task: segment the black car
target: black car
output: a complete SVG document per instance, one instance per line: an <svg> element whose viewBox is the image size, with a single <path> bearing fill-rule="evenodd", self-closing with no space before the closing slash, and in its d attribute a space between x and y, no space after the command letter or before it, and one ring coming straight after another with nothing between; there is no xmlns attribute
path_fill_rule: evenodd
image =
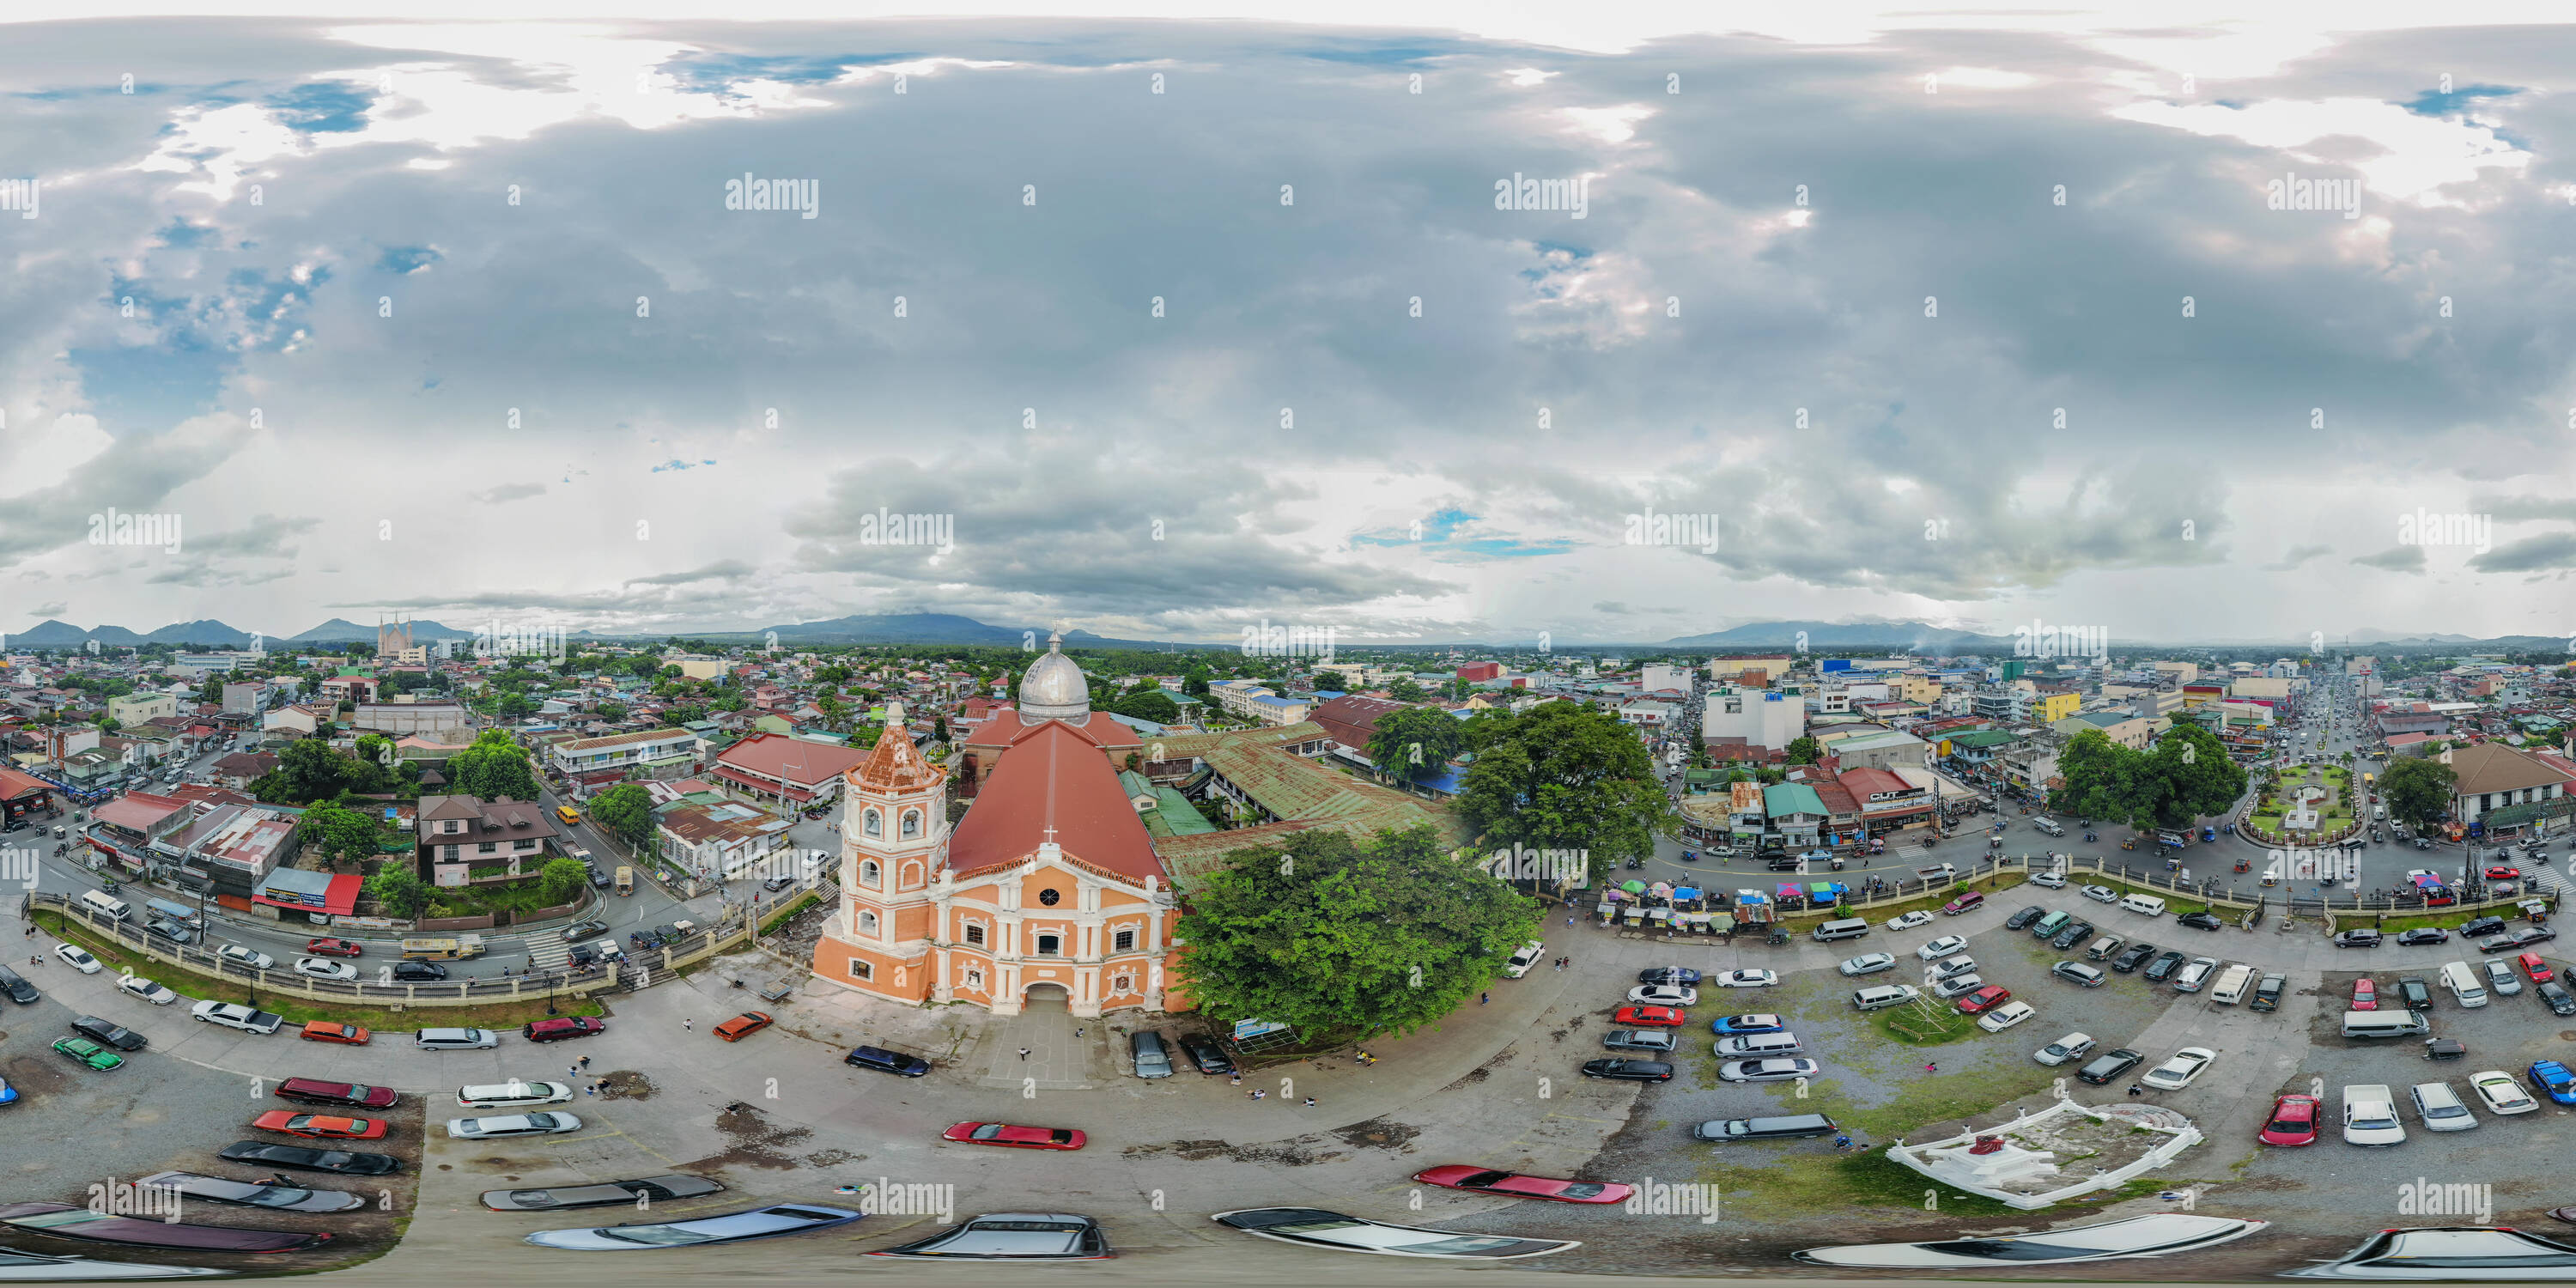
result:
<svg viewBox="0 0 2576 1288"><path fill-rule="evenodd" d="M2019 931L2027 928L2034 922L2046 915L2046 911L2041 905L2031 905L2013 914L2004 924L2004 928L2008 930Z"/></svg>
<svg viewBox="0 0 2576 1288"><path fill-rule="evenodd" d="M2162 982L2175 973L2186 960L2186 955L2179 950L2167 950L2144 969L2143 978L2151 982Z"/></svg>
<svg viewBox="0 0 2576 1288"><path fill-rule="evenodd" d="M2576 1015L2576 995L2555 981L2543 981L2534 986L2539 997L2558 1017Z"/></svg>
<svg viewBox="0 0 2576 1288"><path fill-rule="evenodd" d="M2285 977L2278 975L2267 975L2260 978L2248 1006L2251 1011L2268 1012L2277 1010L2286 987Z"/></svg>
<svg viewBox="0 0 2576 1288"><path fill-rule="evenodd" d="M2220 918L2205 909L2178 916L2177 925L2205 931L2216 931L2221 929L2223 924Z"/></svg>
<svg viewBox="0 0 2576 1288"><path fill-rule="evenodd" d="M2341 931L2334 936L2334 945L2339 948L2360 947L2374 947L2379 945L2383 938L2382 932L2376 929L2361 928Z"/></svg>
<svg viewBox="0 0 2576 1288"><path fill-rule="evenodd" d="M909 1077L925 1076L932 1068L928 1061L920 1057L869 1046L859 1046L843 1057L846 1065Z"/></svg>
<svg viewBox="0 0 2576 1288"><path fill-rule="evenodd" d="M2093 934L2096 928L2090 923L2079 919L2070 922L2059 930L2057 934L2048 941L2052 947L2063 950L2070 948Z"/></svg>
<svg viewBox="0 0 2576 1288"><path fill-rule="evenodd" d="M1639 984L1669 984L1695 986L1701 982L1701 973L1695 969L1676 967L1642 969L1637 976Z"/></svg>
<svg viewBox="0 0 2576 1288"><path fill-rule="evenodd" d="M573 944L568 951L567 961L570 966L577 968L586 968L600 962L604 955L597 944Z"/></svg>
<svg viewBox="0 0 2576 1288"><path fill-rule="evenodd" d="M645 929L630 933L629 940L632 946L639 949L648 950L662 947L665 941L657 929Z"/></svg>
<svg viewBox="0 0 2576 1288"><path fill-rule="evenodd" d="M21 1004L34 1004L39 1000L40 994L28 981L7 967L0 967L0 992L4 992L13 1000Z"/></svg>
<svg viewBox="0 0 2576 1288"><path fill-rule="evenodd" d="M2440 944L2448 941L2448 931L2437 927L2421 927L2402 932L2397 939L2398 944L2406 946Z"/></svg>
<svg viewBox="0 0 2576 1288"><path fill-rule="evenodd" d="M2426 980L2416 976L2401 976L2395 981L2403 1006L2411 1011L2429 1010L2432 1004L2432 996Z"/></svg>
<svg viewBox="0 0 2576 1288"><path fill-rule="evenodd" d="M1581 1067L1582 1076L1605 1079L1658 1082L1670 1080L1674 1075L1674 1066L1668 1062L1626 1059L1599 1059L1585 1062Z"/></svg>
<svg viewBox="0 0 2576 1288"><path fill-rule="evenodd" d="M2140 942L2132 945L2118 953L2110 962L2111 969L2120 973L2133 972L2154 957L2159 951L2153 944Z"/></svg>
<svg viewBox="0 0 2576 1288"><path fill-rule="evenodd" d="M2482 915L2460 925L2457 930L2462 939L2476 939L2493 934L2504 929L2508 924L2504 918L2492 915Z"/></svg>
<svg viewBox="0 0 2576 1288"><path fill-rule="evenodd" d="M588 878L591 885L595 888L606 888L610 886L611 879L607 873L598 868L594 867L588 870Z"/></svg>
<svg viewBox="0 0 2576 1288"><path fill-rule="evenodd" d="M1770 857L1767 866L1768 870L1774 872L1786 872L1800 870L1802 860L1793 856L1779 855Z"/></svg>
<svg viewBox="0 0 2576 1288"><path fill-rule="evenodd" d="M123 1052L139 1051L147 1047L147 1040L142 1036L102 1018L84 1015L73 1021L70 1026L75 1032Z"/></svg>
<svg viewBox="0 0 2576 1288"><path fill-rule="evenodd" d="M1182 1039L1182 1047L1203 1074L1234 1074L1237 1068L1213 1040L1201 1035L1189 1035Z"/></svg>
<svg viewBox="0 0 2576 1288"><path fill-rule="evenodd" d="M401 1160L391 1155L333 1150L323 1150L255 1141L237 1141L219 1150L219 1157L232 1162L345 1175L371 1176L392 1174L401 1170Z"/></svg>
<svg viewBox="0 0 2576 1288"><path fill-rule="evenodd" d="M174 944L185 945L195 943L197 936L191 929L165 918L150 918L144 927L150 934Z"/></svg>
<svg viewBox="0 0 2576 1288"><path fill-rule="evenodd" d="M2133 1050L2118 1048L2097 1057L2080 1068L2076 1076L2084 1082L2094 1085L2104 1085L2133 1069L2143 1061L2143 1055Z"/></svg>
<svg viewBox="0 0 2576 1288"><path fill-rule="evenodd" d="M596 920L583 920L566 927L561 936L565 942L570 943L604 933L608 930L607 923Z"/></svg>
<svg viewBox="0 0 2576 1288"><path fill-rule="evenodd" d="M2534 944L2554 940L2557 936L2555 931L2546 927L2530 926L2499 937L2495 942L2497 951L2522 949Z"/></svg>
<svg viewBox="0 0 2576 1288"><path fill-rule="evenodd" d="M447 968L441 964L423 961L404 960L393 963L391 967L391 978L397 982L428 982L445 980L450 976Z"/></svg>

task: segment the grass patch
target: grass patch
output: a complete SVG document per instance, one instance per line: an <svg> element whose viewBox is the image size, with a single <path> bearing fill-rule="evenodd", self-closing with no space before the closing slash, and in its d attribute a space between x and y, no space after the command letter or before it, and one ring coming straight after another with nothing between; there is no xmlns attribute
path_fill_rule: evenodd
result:
<svg viewBox="0 0 2576 1288"><path fill-rule="evenodd" d="M81 945L112 969L151 979L186 997L248 1004L281 1017L291 1025L321 1019L392 1032L408 1032L423 1027L463 1027L514 1028L547 1015L547 997L541 990L521 1000L473 1006L420 1005L401 1011L325 998L307 999L291 993L262 989L254 1002L253 991L241 981L213 977L144 956L97 937L78 923L66 924L62 913L38 908L33 916L48 932ZM585 997L558 993L553 1000L558 1014L597 1016L607 1013L599 1002Z"/></svg>
<svg viewBox="0 0 2576 1288"><path fill-rule="evenodd" d="M765 935L781 923L791 918L805 909L820 903L819 893L809 891L794 901L763 918L760 924L760 933Z"/></svg>
<svg viewBox="0 0 2576 1288"><path fill-rule="evenodd" d="M2027 882L2023 874L1997 872L1905 901L1873 905L1864 911L1806 910L1785 914L1782 921L1793 929L1803 931L1823 921L1849 916L1865 916L1877 929L1888 919L1913 911L1937 911L1940 907L1968 890L1976 890L1992 896L2001 890L2016 887Z"/></svg>
<svg viewBox="0 0 2576 1288"><path fill-rule="evenodd" d="M1900 1044L1919 1047L1943 1045L1978 1033L1975 1018L1958 1012L1955 1008L1935 1002L1922 1010L1910 1005L1887 1008L1870 1014L1869 1023L1886 1037Z"/></svg>

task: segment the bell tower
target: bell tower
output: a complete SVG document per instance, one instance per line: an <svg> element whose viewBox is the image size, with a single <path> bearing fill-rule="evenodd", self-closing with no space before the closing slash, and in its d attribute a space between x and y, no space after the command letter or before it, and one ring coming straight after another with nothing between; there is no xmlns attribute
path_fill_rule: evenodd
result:
<svg viewBox="0 0 2576 1288"><path fill-rule="evenodd" d="M888 703L887 724L867 759L846 772L839 882L844 896L816 950L816 973L881 995L918 1001L929 997L935 974L930 942L935 928L931 885L945 860L950 831L946 816L945 771L929 763L912 743L900 703Z"/></svg>

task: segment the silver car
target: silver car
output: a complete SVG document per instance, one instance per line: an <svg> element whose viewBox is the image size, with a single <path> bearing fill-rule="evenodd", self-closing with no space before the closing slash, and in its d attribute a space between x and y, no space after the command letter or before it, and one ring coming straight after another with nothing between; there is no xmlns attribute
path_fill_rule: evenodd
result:
<svg viewBox="0 0 2576 1288"><path fill-rule="evenodd" d="M1979 975L1973 973L1937 980L1932 985L1935 994L1945 999L1960 997L1984 987L1985 983Z"/></svg>
<svg viewBox="0 0 2576 1288"><path fill-rule="evenodd" d="M531 1114L452 1119L446 1125L449 1136L455 1139L494 1139L567 1133L580 1130L584 1124L576 1115L559 1112L540 1112Z"/></svg>
<svg viewBox="0 0 2576 1288"><path fill-rule="evenodd" d="M1844 976L1858 976L1890 970L1897 964L1897 959L1892 955L1884 953L1869 953L1842 962L1838 969Z"/></svg>
<svg viewBox="0 0 2576 1288"><path fill-rule="evenodd" d="M1803 1058L1773 1058L1765 1059L1725 1061L1718 1067L1721 1080L1733 1082L1771 1082L1813 1077L1821 1071L1819 1061Z"/></svg>

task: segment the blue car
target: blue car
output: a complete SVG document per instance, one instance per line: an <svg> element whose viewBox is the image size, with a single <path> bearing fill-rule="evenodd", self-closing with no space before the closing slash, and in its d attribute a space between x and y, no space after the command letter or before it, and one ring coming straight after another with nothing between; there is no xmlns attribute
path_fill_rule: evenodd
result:
<svg viewBox="0 0 2576 1288"><path fill-rule="evenodd" d="M1786 1026L1782 1017L1775 1014L1750 1014L1715 1019L1711 1025L1712 1032L1719 1035L1742 1035L1768 1033L1785 1031Z"/></svg>
<svg viewBox="0 0 2576 1288"><path fill-rule="evenodd" d="M2533 1086L2559 1105L2576 1105L2576 1072L2572 1072L2565 1064L2555 1060L2543 1060L2532 1063L2527 1074Z"/></svg>

